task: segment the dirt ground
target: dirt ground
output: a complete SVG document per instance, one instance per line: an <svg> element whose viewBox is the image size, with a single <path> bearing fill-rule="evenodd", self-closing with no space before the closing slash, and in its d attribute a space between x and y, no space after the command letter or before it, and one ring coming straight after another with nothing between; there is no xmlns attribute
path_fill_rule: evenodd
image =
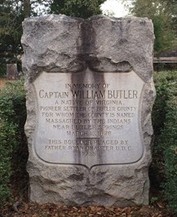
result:
<svg viewBox="0 0 177 217"><path fill-rule="evenodd" d="M40 205L33 203L23 202L19 202L17 201L16 203L7 205L4 207L0 213L0 217L175 217L175 215L170 214L163 203L159 202L153 205L148 206L126 207L125 208L111 207L107 208L102 206L89 206L85 207L85 206L81 207L73 206L59 206L52 204L48 204Z"/></svg>

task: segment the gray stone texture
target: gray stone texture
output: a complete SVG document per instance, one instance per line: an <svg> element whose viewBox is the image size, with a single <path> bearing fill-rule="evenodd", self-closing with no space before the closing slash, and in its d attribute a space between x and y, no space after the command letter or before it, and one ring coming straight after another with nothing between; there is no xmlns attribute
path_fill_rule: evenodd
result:
<svg viewBox="0 0 177 217"><path fill-rule="evenodd" d="M109 206L113 205L118 206L126 206L133 205L148 204L149 200L149 185L148 168L151 161L151 138L153 133L151 121L151 112L154 99L155 93L152 77L153 65L153 42L154 38L152 22L145 18L128 17L126 18L110 18L103 16L96 16L86 20L68 17L63 15L50 15L45 17L24 19L23 26L24 31L22 41L24 51L23 60L23 70L26 75L27 105L27 119L25 129L28 140L29 154L28 165L27 169L30 177L30 200L39 203L44 203L48 202L52 203L72 205L88 205L92 204ZM71 165L51 164L43 161L36 155L34 146L35 130L37 122L37 114L35 92L33 87L33 83L38 76L44 71L49 73L54 72L72 73L85 70L87 67L94 71L109 72L113 72L117 73L134 71L144 82L144 87L142 93L142 102L140 106L140 124L142 135L142 143L144 150L143 155L139 161L131 164L103 165L95 166L89 169L81 165Z"/></svg>

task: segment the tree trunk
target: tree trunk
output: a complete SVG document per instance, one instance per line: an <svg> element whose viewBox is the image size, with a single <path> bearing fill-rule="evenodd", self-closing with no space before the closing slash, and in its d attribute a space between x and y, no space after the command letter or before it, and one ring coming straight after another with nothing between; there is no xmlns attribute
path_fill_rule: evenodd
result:
<svg viewBox="0 0 177 217"><path fill-rule="evenodd" d="M25 0L23 1L24 5L24 16L25 18L30 17L31 7L30 0Z"/></svg>

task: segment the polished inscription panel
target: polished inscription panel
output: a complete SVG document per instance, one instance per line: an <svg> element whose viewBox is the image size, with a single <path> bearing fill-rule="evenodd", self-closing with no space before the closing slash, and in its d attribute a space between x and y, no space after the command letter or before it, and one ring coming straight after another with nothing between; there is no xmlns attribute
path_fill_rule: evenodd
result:
<svg viewBox="0 0 177 217"><path fill-rule="evenodd" d="M133 71L122 73L101 73L92 71L88 69L84 72L70 73L49 73L43 72L33 83L36 99L36 126L33 144L34 144L34 149L39 158L49 163L62 164L80 164L90 168L95 165L110 164L122 164L133 163L139 160L143 154L143 146L141 126L141 112L142 94L144 82Z"/></svg>

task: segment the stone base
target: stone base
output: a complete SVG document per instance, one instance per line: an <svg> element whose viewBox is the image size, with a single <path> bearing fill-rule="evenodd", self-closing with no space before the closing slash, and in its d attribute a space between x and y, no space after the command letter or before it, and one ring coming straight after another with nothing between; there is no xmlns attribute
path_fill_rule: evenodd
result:
<svg viewBox="0 0 177 217"><path fill-rule="evenodd" d="M93 168L89 171L88 169L81 166L49 166L41 164L39 168L39 161L37 166L30 164L30 200L41 204L51 202L49 203L72 205L94 205L113 206L117 206L121 207L126 206L140 205L142 204L147 205L149 202L149 183L147 167L145 168L138 168L138 165L130 166L100 166Z"/></svg>

